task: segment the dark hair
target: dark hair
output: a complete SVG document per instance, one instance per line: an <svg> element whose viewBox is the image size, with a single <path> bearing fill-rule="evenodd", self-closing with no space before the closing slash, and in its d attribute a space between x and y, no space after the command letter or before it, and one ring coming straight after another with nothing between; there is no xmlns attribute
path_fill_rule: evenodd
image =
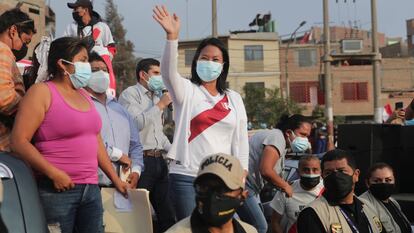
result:
<svg viewBox="0 0 414 233"><path fill-rule="evenodd" d="M276 128L280 129L284 134L287 130L291 130L293 131L299 128L303 123L307 123L311 124L311 122L304 116L300 114L296 114L289 116L286 114L285 114L281 116L278 123L276 124Z"/></svg>
<svg viewBox="0 0 414 233"><path fill-rule="evenodd" d="M299 160L299 164L298 167L301 168L302 168L304 163L312 160L316 160L316 161L320 162L320 160L317 156L313 155L303 155L305 156L301 156Z"/></svg>
<svg viewBox="0 0 414 233"><path fill-rule="evenodd" d="M87 50L87 43L85 40L79 39L75 37L63 37L55 40L51 43L49 51L48 60L48 74L53 76L49 79L53 79L55 75L61 71L56 63L61 59L63 59L68 61L72 61L73 59L83 48Z"/></svg>
<svg viewBox="0 0 414 233"><path fill-rule="evenodd" d="M216 38L207 38L202 41L201 42L198 47L193 58L191 70L191 82L192 82L199 85L203 82L202 81L196 72L197 62L201 52L206 46L210 45L218 47L221 50L223 58L223 63L224 61L222 73L220 75L217 79L216 87L219 93L222 94L227 90L226 85L226 81L228 73L230 62L229 55L228 51L223 42Z"/></svg>
<svg viewBox="0 0 414 233"><path fill-rule="evenodd" d="M367 180L371 178L373 172L374 173L376 170L381 169L388 168L388 169L392 171L393 175L394 173L394 171L392 167L386 163L382 162L378 162L380 163L376 163L371 166L368 170L367 174L367 178L366 178Z"/></svg>
<svg viewBox="0 0 414 233"><path fill-rule="evenodd" d="M213 191L221 193L229 192L232 191L231 189L227 187L227 186L222 179L218 176L214 174L206 173L208 174L204 174L197 178L195 180L194 184L193 184L195 188L198 186L200 186L212 188L214 187L214 190L210 190L208 191Z"/></svg>
<svg viewBox="0 0 414 233"><path fill-rule="evenodd" d="M104 60L99 54L95 52L91 52L90 54L89 52L88 58L89 56L88 62L89 60L89 63L96 61L104 62L106 64Z"/></svg>
<svg viewBox="0 0 414 233"><path fill-rule="evenodd" d="M17 8L16 8L9 10L0 15L0 33L4 32L11 27L11 26L16 25L19 34L24 33L28 34L32 33L36 33L36 30L34 25L34 21L24 12Z"/></svg>
<svg viewBox="0 0 414 233"><path fill-rule="evenodd" d="M140 80L139 73L140 71L144 71L144 72L148 73L149 69L150 71L151 66L160 66L160 62L158 60L151 58L145 58L147 59L143 59L138 62L136 68L136 74L138 82Z"/></svg>
<svg viewBox="0 0 414 233"><path fill-rule="evenodd" d="M324 163L326 162L340 160L345 159L347 160L347 164L352 168L352 170L358 169L357 168L356 162L354 158L351 154L350 152L340 149L333 149L335 150L328 151L323 157L321 163L321 167L323 171L324 167Z"/></svg>
<svg viewBox="0 0 414 233"><path fill-rule="evenodd" d="M22 75L25 88L26 91L34 84L37 78L37 74L40 67L40 64L37 58L35 50L37 49L40 44L39 42L34 48L33 50L32 57L32 64L24 69L23 75Z"/></svg>

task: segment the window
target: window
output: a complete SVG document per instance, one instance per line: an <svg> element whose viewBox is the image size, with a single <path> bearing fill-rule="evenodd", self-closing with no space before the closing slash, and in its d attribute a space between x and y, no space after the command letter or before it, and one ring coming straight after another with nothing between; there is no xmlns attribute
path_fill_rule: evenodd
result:
<svg viewBox="0 0 414 233"><path fill-rule="evenodd" d="M29 12L35 14L39 15L40 13L41 12L37 9L31 8L29 8Z"/></svg>
<svg viewBox="0 0 414 233"><path fill-rule="evenodd" d="M245 46L244 47L244 53L245 61L263 61L263 46L261 45L247 45Z"/></svg>
<svg viewBox="0 0 414 233"><path fill-rule="evenodd" d="M318 82L308 81L304 81L302 82L290 82L290 98L294 101L298 103L304 103L316 105L323 105L324 103L324 94L320 87Z"/></svg>
<svg viewBox="0 0 414 233"><path fill-rule="evenodd" d="M192 61L194 57L196 50L192 49L186 49L185 52L185 66L188 67L192 65Z"/></svg>
<svg viewBox="0 0 414 233"><path fill-rule="evenodd" d="M300 68L301 67L309 67L317 65L317 53L316 49L299 49L301 50L297 50L297 62Z"/></svg>
<svg viewBox="0 0 414 233"><path fill-rule="evenodd" d="M244 46L244 57L245 63L244 70L247 72L262 72L264 69L264 67L263 46L261 45L248 45Z"/></svg>
<svg viewBox="0 0 414 233"><path fill-rule="evenodd" d="M343 101L359 101L368 100L368 83L366 82L354 82L350 83L342 83L342 93Z"/></svg>

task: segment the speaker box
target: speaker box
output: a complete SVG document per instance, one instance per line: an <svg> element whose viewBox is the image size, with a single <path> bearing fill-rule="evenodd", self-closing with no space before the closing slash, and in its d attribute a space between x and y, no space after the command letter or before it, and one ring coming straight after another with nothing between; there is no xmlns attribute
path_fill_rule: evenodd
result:
<svg viewBox="0 0 414 233"><path fill-rule="evenodd" d="M367 190L365 183L365 181L369 167L375 163L380 162L384 162L392 166L397 171L399 171L400 164L399 160L402 153L401 153L403 146L401 138L402 136L402 126L398 125L384 124L344 124L338 126L338 148L345 150L350 151L356 160L357 166L361 171L358 182L355 189L356 194L358 195Z"/></svg>
<svg viewBox="0 0 414 233"><path fill-rule="evenodd" d="M397 177L400 188L400 193L410 193L414 194L414 187L413 183L414 179L414 126L403 126L401 129L401 135L400 139L402 143L402 148L400 154L398 158L398 166L393 168L397 174Z"/></svg>

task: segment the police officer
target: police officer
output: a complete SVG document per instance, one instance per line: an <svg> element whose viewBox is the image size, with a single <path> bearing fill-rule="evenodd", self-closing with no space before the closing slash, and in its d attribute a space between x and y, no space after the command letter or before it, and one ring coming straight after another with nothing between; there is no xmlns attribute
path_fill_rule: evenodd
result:
<svg viewBox="0 0 414 233"><path fill-rule="evenodd" d="M245 173L238 159L233 156L219 153L208 157L202 161L196 178L194 182L194 186L196 193L196 207L191 216L183 219L168 230L167 233L213 232L232 233L257 233L257 230L252 226L234 218L233 217L237 210L243 203L247 196L247 192L244 188L245 184Z"/></svg>
<svg viewBox="0 0 414 233"><path fill-rule="evenodd" d="M390 196L395 192L395 180L393 168L385 163L377 163L369 168L366 183L369 189L359 197L372 206L384 227L387 233L412 233L410 222L404 214L396 200Z"/></svg>
<svg viewBox="0 0 414 233"><path fill-rule="evenodd" d="M355 161L348 151L336 149L326 153L322 160L322 175L324 182L325 190L324 194L313 202L299 214L297 224L299 233L306 233L310 232L315 233L335 232L350 233L376 233L385 232L379 219L368 205L363 204L354 194L355 183L358 181L360 171L356 167Z"/></svg>

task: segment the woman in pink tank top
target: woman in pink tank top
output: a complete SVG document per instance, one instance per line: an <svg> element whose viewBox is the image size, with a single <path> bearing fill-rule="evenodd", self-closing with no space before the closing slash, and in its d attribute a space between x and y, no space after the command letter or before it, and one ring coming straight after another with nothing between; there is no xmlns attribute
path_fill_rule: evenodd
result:
<svg viewBox="0 0 414 233"><path fill-rule="evenodd" d="M44 208L48 225L59 225L62 232L72 233L76 228L76 232L103 232L103 213L102 202L98 185L98 165L112 181L115 186L121 193L126 194L127 184L121 181L112 166L103 144L99 133L101 128L101 119L88 94L82 88L86 86L91 73L86 46L85 42L75 38L65 37L56 40L51 43L48 60L48 70L51 78L48 82L35 84L29 90L21 102L12 133L11 145L12 149L33 168L37 178L40 197ZM30 144L33 139L34 145Z"/></svg>

